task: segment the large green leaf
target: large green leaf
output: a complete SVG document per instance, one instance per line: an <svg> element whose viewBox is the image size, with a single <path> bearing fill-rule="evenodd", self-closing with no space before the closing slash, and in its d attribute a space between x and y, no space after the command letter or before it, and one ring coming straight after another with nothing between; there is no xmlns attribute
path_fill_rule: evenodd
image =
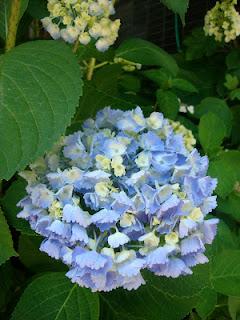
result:
<svg viewBox="0 0 240 320"><path fill-rule="evenodd" d="M74 122L80 122L85 119L90 117L94 117L97 111L105 107L110 106L113 108L127 109L131 109L135 107L135 105L127 100L124 96L119 93L118 86L118 82L121 76L122 72L120 65L112 65L105 67L98 71L91 82L86 82L84 86L83 92L83 96L80 101L80 104L75 117Z"/></svg>
<svg viewBox="0 0 240 320"><path fill-rule="evenodd" d="M226 129L227 136L229 136L231 132L232 124L232 114L230 110L225 101L215 97L207 97L202 100L200 104L196 106L194 115L199 118L203 116L205 114L209 112L211 112L217 115L223 122Z"/></svg>
<svg viewBox="0 0 240 320"><path fill-rule="evenodd" d="M211 265L211 281L213 286L215 290L223 294L227 295L236 296L240 296L240 250L226 250L214 257L213 261Z"/></svg>
<svg viewBox="0 0 240 320"><path fill-rule="evenodd" d="M234 144L240 144L240 128L239 124L240 114L240 106L238 105L239 106L234 106L231 110L233 118L232 130L231 135L233 145Z"/></svg>
<svg viewBox="0 0 240 320"><path fill-rule="evenodd" d="M156 94L157 98L157 102L159 107L159 109L165 116L166 117L174 120L177 116L179 109L180 104L178 99L176 95L174 93L170 91L166 91L159 89Z"/></svg>
<svg viewBox="0 0 240 320"><path fill-rule="evenodd" d="M240 196L237 194L233 192L225 199L218 198L218 210L227 214L231 215L235 220L240 221Z"/></svg>
<svg viewBox="0 0 240 320"><path fill-rule="evenodd" d="M216 152L219 149L226 134L226 129L224 125L224 123L218 116L211 112L208 112L201 117L199 127L199 139L202 146L205 152L209 155Z"/></svg>
<svg viewBox="0 0 240 320"><path fill-rule="evenodd" d="M9 228L2 211L1 212L1 207L0 210L0 265L7 261L10 257L15 256L17 255L13 247L13 243L11 235Z"/></svg>
<svg viewBox="0 0 240 320"><path fill-rule="evenodd" d="M198 90L192 83L187 80L178 78L172 80L172 87L178 89L182 91L185 91L190 93L194 93L198 92Z"/></svg>
<svg viewBox="0 0 240 320"><path fill-rule="evenodd" d="M0 3L0 37L5 40L8 32L8 24L10 13L11 4L12 0L1 0ZM19 22L24 13L27 8L29 0L20 0L21 2L20 13L19 18Z"/></svg>
<svg viewBox="0 0 240 320"><path fill-rule="evenodd" d="M184 25L185 23L185 15L188 9L189 5L189 0L180 0L182 1L176 0L160 0L167 8L171 10L175 13L179 14L183 23Z"/></svg>
<svg viewBox="0 0 240 320"><path fill-rule="evenodd" d="M57 273L53 272L51 273L44 274L32 281L28 287L26 288L17 305L12 315L11 320L33 320L37 319L46 320L98 320L99 316L99 304L98 295L92 293L87 289L81 288L76 284L72 284L68 278L62 273Z"/></svg>
<svg viewBox="0 0 240 320"><path fill-rule="evenodd" d="M236 183L240 181L240 152L236 150L228 151L223 152L214 160L210 162L208 174L218 179L218 184L216 189L216 193L223 198L224 198L232 192L234 188Z"/></svg>
<svg viewBox="0 0 240 320"><path fill-rule="evenodd" d="M51 258L46 254L39 250L40 245L43 240L43 238L39 236L29 236L21 234L19 238L18 249L19 258L23 265L33 272L37 272L58 271L67 271L67 267L60 261L55 260Z"/></svg>
<svg viewBox="0 0 240 320"><path fill-rule="evenodd" d="M202 293L209 285L209 280L208 265L196 267L192 276L182 277L175 279L171 279L155 276L147 272L144 277L147 283L136 291L116 290L110 293L101 294L102 304L102 319L107 320L129 319L134 320L155 320L164 319L178 320L183 319L197 304Z"/></svg>
<svg viewBox="0 0 240 320"><path fill-rule="evenodd" d="M201 319L206 319L212 312L215 308L215 306L217 303L217 292L210 288L206 288L208 289L205 289L199 300L199 301L196 307L197 312L201 317Z"/></svg>
<svg viewBox="0 0 240 320"><path fill-rule="evenodd" d="M14 293L13 289L16 279L17 276L15 271L16 271L12 266L10 261L9 261L0 266L0 318L1 316L1 312L5 310L6 310L7 304L12 297L13 293Z"/></svg>
<svg viewBox="0 0 240 320"><path fill-rule="evenodd" d="M126 59L144 65L152 65L161 66L168 70L171 74L175 76L178 72L178 67L175 59L171 56L165 51L154 44L145 40L135 38L133 39L127 40L122 43L116 51L116 57Z"/></svg>
<svg viewBox="0 0 240 320"><path fill-rule="evenodd" d="M240 318L240 298L238 297L231 297L231 295L228 299L228 306L229 312L231 316L232 320L239 320Z"/></svg>
<svg viewBox="0 0 240 320"><path fill-rule="evenodd" d="M27 164L35 159L49 149L56 140L63 134L73 115L78 102L82 87L81 74L77 61L70 48L62 42L54 41L34 41L19 46L15 48L8 53L1 57L0 64L0 158L1 165L0 170L0 177L8 179L13 175L15 171L23 169Z"/></svg>
<svg viewBox="0 0 240 320"><path fill-rule="evenodd" d="M191 34L187 36L184 40L184 44L186 48L185 52L186 60L193 60L201 58L205 56L210 56L216 52L219 46L219 43L215 41L212 37L206 37L202 28L197 28L193 30ZM177 3L182 1L177 1L172 0Z"/></svg>
<svg viewBox="0 0 240 320"><path fill-rule="evenodd" d="M6 218L9 224L17 230L25 234L34 235L35 235L34 231L32 231L30 227L28 222L23 219L17 218L17 215L21 210L22 209L17 207L17 203L23 198L26 196L26 192L25 187L26 187L26 183L22 178L18 178L17 180L13 182L9 188L7 190L4 196L0 201L5 213Z"/></svg>

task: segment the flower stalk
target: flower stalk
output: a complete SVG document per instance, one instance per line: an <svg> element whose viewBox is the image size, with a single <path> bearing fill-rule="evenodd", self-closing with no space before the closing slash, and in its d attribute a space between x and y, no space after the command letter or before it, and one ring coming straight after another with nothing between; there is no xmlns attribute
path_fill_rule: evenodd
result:
<svg viewBox="0 0 240 320"><path fill-rule="evenodd" d="M10 14L8 22L8 27L6 40L5 49L6 52L10 51L15 45L16 40L16 36L18 27L20 12L21 4L21 0L12 0L11 3Z"/></svg>
<svg viewBox="0 0 240 320"><path fill-rule="evenodd" d="M88 81L92 81L90 80L92 79L95 66L96 62L96 58L91 58L88 65L87 78Z"/></svg>

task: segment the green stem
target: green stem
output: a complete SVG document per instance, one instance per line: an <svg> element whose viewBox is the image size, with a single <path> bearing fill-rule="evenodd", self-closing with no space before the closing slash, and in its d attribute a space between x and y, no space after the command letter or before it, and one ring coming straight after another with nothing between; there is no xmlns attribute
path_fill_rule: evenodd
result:
<svg viewBox="0 0 240 320"><path fill-rule="evenodd" d="M94 69L97 69L108 64L110 62L106 61L101 63L100 63L96 65L95 65Z"/></svg>
<svg viewBox="0 0 240 320"><path fill-rule="evenodd" d="M12 0L11 3L10 14L8 24L8 29L5 47L5 51L7 52L13 48L14 48L16 40L16 36L18 27L20 12L21 4L21 0Z"/></svg>
<svg viewBox="0 0 240 320"><path fill-rule="evenodd" d="M77 39L72 48L72 52L75 54L77 51L79 47L80 42L79 41L78 39Z"/></svg>
<svg viewBox="0 0 240 320"><path fill-rule="evenodd" d="M88 64L87 79L89 81L92 79L95 66L96 62L96 59L95 58L91 58L89 64Z"/></svg>

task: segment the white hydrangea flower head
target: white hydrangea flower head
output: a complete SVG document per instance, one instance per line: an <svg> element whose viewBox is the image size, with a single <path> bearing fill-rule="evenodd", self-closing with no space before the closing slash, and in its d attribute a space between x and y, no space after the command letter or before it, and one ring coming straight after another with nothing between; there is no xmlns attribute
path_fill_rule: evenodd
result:
<svg viewBox="0 0 240 320"><path fill-rule="evenodd" d="M231 41L236 39L240 34L240 14L236 10L235 5L237 4L237 0L224 0L220 2L218 0L215 6L210 10L207 13L205 17L205 23L204 28L205 34L210 36L214 36L216 41L223 41L227 43Z"/></svg>
<svg viewBox="0 0 240 320"><path fill-rule="evenodd" d="M81 44L86 45L93 39L96 41L96 48L102 52L107 50L117 39L120 26L120 19L113 20L109 19L111 15L115 14L115 12L112 0L48 0L48 4L47 6L50 16L46 17L41 20L44 28L49 32L53 39L57 39L61 38L68 43L74 43L77 39Z"/></svg>

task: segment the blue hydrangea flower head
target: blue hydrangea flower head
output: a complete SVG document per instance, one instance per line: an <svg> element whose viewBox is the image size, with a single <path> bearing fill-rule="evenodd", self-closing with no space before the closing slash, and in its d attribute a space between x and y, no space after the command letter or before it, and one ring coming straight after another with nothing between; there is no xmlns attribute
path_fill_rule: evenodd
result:
<svg viewBox="0 0 240 320"><path fill-rule="evenodd" d="M216 196L212 195L217 183L216 179L207 176L208 160L206 156L202 157L194 147L195 139L189 130L164 118L161 113L154 112L148 117L144 116L141 108L129 111L114 110L108 107L98 112L95 119L89 119L82 125L82 130L63 138L50 152L30 166L30 169L20 173L28 182L26 190L28 195L18 203L22 210L17 216L29 221L31 228L44 237L40 249L51 257L60 260L70 268L67 274L71 281L94 291L110 291L119 287L129 290L136 289L145 283L141 273L142 269L148 269L156 275L174 278L191 274L195 265L208 262L208 258L204 255L206 244L211 244L216 234L218 219L214 218L209 219L208 215L216 206Z"/></svg>

